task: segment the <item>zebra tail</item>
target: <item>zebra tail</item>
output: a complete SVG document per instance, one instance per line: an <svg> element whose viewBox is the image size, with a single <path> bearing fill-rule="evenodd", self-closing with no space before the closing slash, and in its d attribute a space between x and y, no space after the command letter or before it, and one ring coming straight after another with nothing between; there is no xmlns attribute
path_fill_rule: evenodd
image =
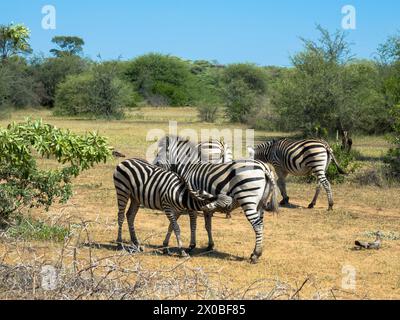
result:
<svg viewBox="0 0 400 320"><path fill-rule="evenodd" d="M327 147L329 153L331 157L333 162L335 165L337 169L340 174L347 175L348 173L340 167L340 166L335 156L334 155L333 151L328 145L328 149Z"/></svg>
<svg viewBox="0 0 400 320"><path fill-rule="evenodd" d="M267 179L271 185L271 189L266 187L264 193L262 201L263 207L266 210L277 212L279 211L278 192L278 187L272 172L268 170L265 170L265 175ZM271 198L271 200L268 204L268 198ZM268 193L267 191L268 188Z"/></svg>

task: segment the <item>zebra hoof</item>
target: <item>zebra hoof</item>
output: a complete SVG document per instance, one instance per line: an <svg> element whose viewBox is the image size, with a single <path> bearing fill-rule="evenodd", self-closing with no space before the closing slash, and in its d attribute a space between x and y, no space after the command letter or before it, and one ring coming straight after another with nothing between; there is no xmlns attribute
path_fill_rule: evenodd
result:
<svg viewBox="0 0 400 320"><path fill-rule="evenodd" d="M192 251L192 250L196 248L196 244L191 244L187 250L186 250L188 253Z"/></svg>
<svg viewBox="0 0 400 320"><path fill-rule="evenodd" d="M172 254L170 250L168 249L170 248L164 248L163 250L163 254L166 255L171 256Z"/></svg>
<svg viewBox="0 0 400 320"><path fill-rule="evenodd" d="M253 254L250 256L250 263L252 264L256 264L258 262L258 258L259 258L257 255Z"/></svg>
<svg viewBox="0 0 400 320"><path fill-rule="evenodd" d="M186 251L182 249L180 249L180 254L178 255L182 258L188 257L189 255L190 254L186 253Z"/></svg>
<svg viewBox="0 0 400 320"><path fill-rule="evenodd" d="M289 204L289 198L284 198L286 199L282 199L279 204L279 205L284 206L290 205Z"/></svg>
<svg viewBox="0 0 400 320"><path fill-rule="evenodd" d="M119 251L123 250L123 246L121 242L119 242L118 241L116 250Z"/></svg>
<svg viewBox="0 0 400 320"><path fill-rule="evenodd" d="M333 205L329 205L328 210L329 211L333 211Z"/></svg>
<svg viewBox="0 0 400 320"><path fill-rule="evenodd" d="M214 245L209 245L206 249L206 251L213 251L214 249Z"/></svg>
<svg viewBox="0 0 400 320"><path fill-rule="evenodd" d="M310 209L314 208L314 204L312 203L311 202L308 206L309 210Z"/></svg>
<svg viewBox="0 0 400 320"><path fill-rule="evenodd" d="M226 215L226 219L231 219L232 217L230 213L227 213Z"/></svg>

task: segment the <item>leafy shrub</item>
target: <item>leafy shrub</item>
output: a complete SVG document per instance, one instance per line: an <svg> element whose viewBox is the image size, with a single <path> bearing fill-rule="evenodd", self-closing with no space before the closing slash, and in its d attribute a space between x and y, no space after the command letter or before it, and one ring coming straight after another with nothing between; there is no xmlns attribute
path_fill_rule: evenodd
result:
<svg viewBox="0 0 400 320"><path fill-rule="evenodd" d="M29 106L36 106L39 102L39 98L36 93L39 87L32 75L25 60L17 57L8 59L4 63L0 63L0 106L14 107L19 108Z"/></svg>
<svg viewBox="0 0 400 320"><path fill-rule="evenodd" d="M105 138L99 136L95 133L79 136L69 132L58 129L48 124L44 124L40 121L33 121L29 120L20 124L11 123L7 129L0 129L0 219L6 219L13 213L20 210L24 207L43 207L47 210L57 198L62 202L67 201L72 193L71 178L76 177L81 171L85 170L106 159L110 156L110 149ZM53 170L42 170L37 166L35 154L46 158L53 157L63 166Z"/></svg>
<svg viewBox="0 0 400 320"><path fill-rule="evenodd" d="M266 74L264 70L252 64L234 64L227 67L223 72L222 80L224 84L223 97L226 108L226 112L227 116L231 122L246 122L249 115L260 105L262 97L266 92Z"/></svg>
<svg viewBox="0 0 400 320"><path fill-rule="evenodd" d="M92 71L77 75L68 77L66 81L59 85L56 94L56 114L63 115L93 115L97 117L115 118L119 118L123 117L123 108L134 105L134 95L133 91L127 83L117 77L117 71L114 63L104 63L93 66Z"/></svg>
<svg viewBox="0 0 400 320"><path fill-rule="evenodd" d="M355 172L360 165L356 160L360 155L359 151L353 150L349 152L342 149L340 143L336 143L331 145L334 154L336 159L340 166L347 174ZM333 164L332 160L326 173L326 175L329 181L337 183L341 183L344 182L346 176L338 172L337 167Z"/></svg>
<svg viewBox="0 0 400 320"><path fill-rule="evenodd" d="M192 76L188 63L176 57L155 53L151 53L139 57L130 62L126 69L127 78L134 84L136 90L141 94L143 98L151 100L153 96L162 97L170 104L174 106L189 104L190 96L188 89L188 84Z"/></svg>
<svg viewBox="0 0 400 320"><path fill-rule="evenodd" d="M34 78L40 85L37 91L37 93L40 99L40 104L51 108L54 107L56 91L57 86L64 81L68 76L80 74L89 68L89 62L77 56L64 56L57 58L44 58L37 56L31 60L31 67Z"/></svg>
<svg viewBox="0 0 400 320"><path fill-rule="evenodd" d="M56 225L51 225L45 222L46 221L36 220L31 217L25 217L22 215L17 215L14 220L7 229L6 234L11 237L15 238L19 238L27 240L52 241L58 242L62 242L70 233L67 227Z"/></svg>
<svg viewBox="0 0 400 320"><path fill-rule="evenodd" d="M204 104L199 104L197 107L198 114L201 121L209 122L212 123L216 121L217 119L219 108L219 106L206 103L202 103Z"/></svg>
<svg viewBox="0 0 400 320"><path fill-rule="evenodd" d="M393 131L389 139L393 146L394 147L390 148L384 160L389 166L391 175L396 178L400 178L400 105L397 105L392 108L390 113L392 117L393 121L392 127Z"/></svg>

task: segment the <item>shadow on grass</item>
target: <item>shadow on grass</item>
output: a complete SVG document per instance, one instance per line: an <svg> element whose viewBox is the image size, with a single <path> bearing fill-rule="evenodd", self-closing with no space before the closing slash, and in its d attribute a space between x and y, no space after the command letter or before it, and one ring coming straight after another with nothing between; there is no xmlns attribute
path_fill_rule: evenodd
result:
<svg viewBox="0 0 400 320"><path fill-rule="evenodd" d="M226 260L237 261L243 261L247 260L247 258L226 253L215 250L210 251L205 248L196 248L191 250L189 254L190 256L195 257L205 256L206 257ZM103 249L111 251L119 251L124 250L130 253L143 253L138 251L128 242L123 242L123 246L119 247L116 243L100 243L92 242L90 243L83 243L79 246L95 249ZM143 245L145 249L144 253L158 255L164 255L163 252L164 246L149 244ZM178 249L175 247L169 247L172 256L178 256Z"/></svg>

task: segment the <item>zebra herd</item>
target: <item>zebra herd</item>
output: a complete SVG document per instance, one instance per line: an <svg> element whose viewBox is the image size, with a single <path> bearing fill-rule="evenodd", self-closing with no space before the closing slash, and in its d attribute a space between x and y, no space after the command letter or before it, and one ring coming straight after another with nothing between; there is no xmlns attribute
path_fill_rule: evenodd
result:
<svg viewBox="0 0 400 320"><path fill-rule="evenodd" d="M280 204L287 204L289 199L286 192L285 179L288 173L296 175L315 174L319 180L316 193L309 207L313 207L317 199L321 186L326 190L330 209L333 205L331 189L325 173L331 159L342 173L331 149L326 142L317 140L306 140L294 141L287 139L275 140L256 146L252 152L254 159L233 160L230 148L223 142L216 140L195 144L188 139L177 136L165 136L158 143L157 154L152 164L140 159L131 159L121 162L116 168L113 176L118 202L118 232L117 243L122 246L122 228L125 212L132 243L135 249L142 250L134 228L134 221L140 205L152 209L164 211L170 223L163 245L165 253L169 253L168 246L171 234L175 233L179 251L182 256L187 255L183 248L178 221L180 215L185 212L189 212L191 237L189 251L196 247L196 238L197 212L203 211L208 238L208 250L212 250L214 246L212 235L212 216L214 212L229 213L236 208L241 207L255 234L255 247L250 257L251 263L256 263L262 253L263 233L263 218L265 210L278 211L277 192L279 186L283 199ZM278 177L277 183L273 173L268 164L273 166Z"/></svg>

